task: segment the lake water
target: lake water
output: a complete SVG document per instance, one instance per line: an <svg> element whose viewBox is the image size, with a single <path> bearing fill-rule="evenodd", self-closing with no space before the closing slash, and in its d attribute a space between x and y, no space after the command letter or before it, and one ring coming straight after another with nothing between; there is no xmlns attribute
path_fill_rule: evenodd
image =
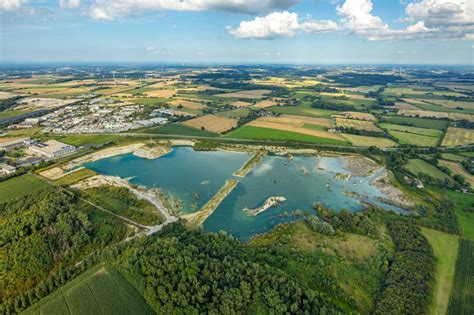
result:
<svg viewBox="0 0 474 315"><path fill-rule="evenodd" d="M295 156L291 161L285 156L267 156L244 178L238 178L240 182L208 219L204 222L204 230L217 232L223 230L245 241L256 234L266 232L278 224L292 219L281 214L297 210L312 210L314 204L319 203L336 210L346 209L356 211L363 209L363 204L350 193L355 193L363 197L364 201L392 210L399 210L394 207L380 202L378 198L384 196L376 187L371 185L372 178L352 177L348 180L334 178L337 173L348 173L342 166L342 161L336 157L325 157ZM233 177L232 173L237 170L249 159L250 155L243 153L216 151L195 151L190 147L175 147L172 152L153 160L140 158L130 154L112 157L86 164L85 166L101 174L131 178L131 183L160 189L166 196L181 200L179 209L183 213L190 213L198 210L220 189L227 179ZM262 206L266 199L272 196L284 196L286 201L256 216L250 216L241 209L247 208L253 209Z"/></svg>

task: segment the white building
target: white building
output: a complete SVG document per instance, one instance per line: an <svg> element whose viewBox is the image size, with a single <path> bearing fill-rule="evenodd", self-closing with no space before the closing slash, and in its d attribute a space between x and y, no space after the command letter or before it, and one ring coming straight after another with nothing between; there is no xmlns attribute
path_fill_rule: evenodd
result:
<svg viewBox="0 0 474 315"><path fill-rule="evenodd" d="M72 153L76 151L76 147L54 140L50 140L43 143L32 146L30 149L32 152L51 158L60 157Z"/></svg>
<svg viewBox="0 0 474 315"><path fill-rule="evenodd" d="M4 175L14 173L16 171L16 167L8 165L8 164L1 163L0 166L0 175Z"/></svg>

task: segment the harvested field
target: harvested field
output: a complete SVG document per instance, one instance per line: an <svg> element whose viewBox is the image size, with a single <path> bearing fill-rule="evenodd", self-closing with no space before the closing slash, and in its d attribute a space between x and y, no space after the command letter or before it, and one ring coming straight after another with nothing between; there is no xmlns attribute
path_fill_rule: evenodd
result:
<svg viewBox="0 0 474 315"><path fill-rule="evenodd" d="M194 109L198 110L201 109L205 108L205 106L199 103L187 100L178 99L174 100L167 103L173 106L180 106L180 105L185 108Z"/></svg>
<svg viewBox="0 0 474 315"><path fill-rule="evenodd" d="M220 117L213 115L207 115L199 117L183 122L184 125L192 127L199 129L204 129L204 130L218 133L222 133L236 127L238 120L234 119Z"/></svg>
<svg viewBox="0 0 474 315"><path fill-rule="evenodd" d="M0 91L0 100L4 100L18 96L18 95L12 93L6 92L4 92Z"/></svg>
<svg viewBox="0 0 474 315"><path fill-rule="evenodd" d="M344 115L349 118L354 119L361 120L374 121L378 120L372 114L368 113L360 112L356 112L351 111L342 113Z"/></svg>
<svg viewBox="0 0 474 315"><path fill-rule="evenodd" d="M442 146L452 147L457 146L466 146L474 143L474 130L466 129L459 128L449 127L446 133L442 143Z"/></svg>
<svg viewBox="0 0 474 315"><path fill-rule="evenodd" d="M474 115L464 114L454 113L442 112L423 110L417 110L401 109L399 112L400 115L414 117L418 117L441 118L447 118L451 120L467 120L471 122L474 122Z"/></svg>
<svg viewBox="0 0 474 315"><path fill-rule="evenodd" d="M383 148L389 147L393 147L397 146L397 143L396 143L390 139L378 137L373 137L356 135L348 134L340 134L342 137L351 143L356 146L373 146Z"/></svg>
<svg viewBox="0 0 474 315"><path fill-rule="evenodd" d="M341 128L348 129L354 129L367 131L382 132L382 130L377 127L371 121L348 119L336 117L336 126Z"/></svg>
<svg viewBox="0 0 474 315"><path fill-rule="evenodd" d="M403 109L418 110L419 108L411 104L404 102L396 102L394 106L395 108L399 109Z"/></svg>
<svg viewBox="0 0 474 315"><path fill-rule="evenodd" d="M273 91L269 90L241 90L243 91L239 91L230 93L226 93L216 94L215 96L219 97L238 98L256 99L260 99L264 97L267 94L271 93Z"/></svg>
<svg viewBox="0 0 474 315"><path fill-rule="evenodd" d="M166 98L170 98L173 97L176 93L178 91L174 90L151 90L153 91L148 91L143 94L147 94L145 95L152 97Z"/></svg>
<svg viewBox="0 0 474 315"><path fill-rule="evenodd" d="M366 95L358 94L339 93L322 92L318 94L322 96L337 97L346 97L352 99L362 100L366 100L368 99L364 96Z"/></svg>
<svg viewBox="0 0 474 315"><path fill-rule="evenodd" d="M305 117L288 115L284 115L279 117L262 117L247 124L249 126L271 129L279 130L297 133L313 136L344 141L338 134L312 129L304 128L305 124L317 125L330 126L330 121L326 119L322 118L317 118Z"/></svg>
<svg viewBox="0 0 474 315"><path fill-rule="evenodd" d="M278 102L271 100L263 100L258 102L252 107L259 108L265 108L274 106L278 105Z"/></svg>
<svg viewBox="0 0 474 315"><path fill-rule="evenodd" d="M17 110L27 109L27 110L50 109L76 102L79 100L64 100L52 98L26 98L20 100L17 104L14 109Z"/></svg>
<svg viewBox="0 0 474 315"><path fill-rule="evenodd" d="M253 103L241 101L238 101L231 103L231 105L241 108L249 107L253 105Z"/></svg>

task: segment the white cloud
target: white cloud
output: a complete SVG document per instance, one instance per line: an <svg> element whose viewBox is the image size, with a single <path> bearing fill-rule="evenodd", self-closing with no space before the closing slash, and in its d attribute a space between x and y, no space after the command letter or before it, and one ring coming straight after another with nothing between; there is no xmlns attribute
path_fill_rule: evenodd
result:
<svg viewBox="0 0 474 315"><path fill-rule="evenodd" d="M305 32L308 33L314 33L327 32L334 31L338 30L338 26L336 22L329 20L319 20L321 21L313 20L309 20L300 24L300 29Z"/></svg>
<svg viewBox="0 0 474 315"><path fill-rule="evenodd" d="M61 8L70 9L78 8L80 5L80 0L59 0L59 4Z"/></svg>
<svg viewBox="0 0 474 315"><path fill-rule="evenodd" d="M408 17L414 20L422 20L429 26L450 25L474 25L474 3L470 0L423 0L414 2L407 5L405 10Z"/></svg>
<svg viewBox="0 0 474 315"><path fill-rule="evenodd" d="M22 6L23 1L21 0L0 0L0 11L10 11L19 10Z"/></svg>
<svg viewBox="0 0 474 315"><path fill-rule="evenodd" d="M388 25L382 22L381 18L377 16L372 15L372 11L373 5L371 0L346 0L342 6L337 6L337 12L342 18L342 22L344 27L349 30L353 31L357 33L362 34L376 30L388 29Z"/></svg>
<svg viewBox="0 0 474 315"><path fill-rule="evenodd" d="M90 14L93 18L103 20L113 20L114 18L138 14L148 11L160 11L164 10L187 11L194 11L215 10L239 13L254 14L272 11L278 9L287 9L295 4L300 0L229 0L225 1L217 0L97 0L90 8Z"/></svg>
<svg viewBox="0 0 474 315"><path fill-rule="evenodd" d="M285 11L281 12L275 12L263 17L257 17L253 20L249 21L242 21L239 26L235 29L228 27L228 32L237 38L272 38L282 36L293 36L299 27L298 18L297 14Z"/></svg>
<svg viewBox="0 0 474 315"><path fill-rule="evenodd" d="M293 36L300 30L307 33L312 33L325 32L337 30L337 25L335 22L328 20L316 21L318 20L309 20L302 22L300 22L297 14L284 11L282 12L274 12L266 16L261 17L257 17L253 20L247 21L242 21L237 28L227 27L228 32L236 38L255 38L264 39L280 37L288 37Z"/></svg>

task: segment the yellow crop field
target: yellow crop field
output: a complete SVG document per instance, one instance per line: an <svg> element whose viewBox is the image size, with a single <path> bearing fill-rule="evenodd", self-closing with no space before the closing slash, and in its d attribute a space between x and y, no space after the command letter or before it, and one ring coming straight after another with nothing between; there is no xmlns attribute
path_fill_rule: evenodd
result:
<svg viewBox="0 0 474 315"><path fill-rule="evenodd" d="M253 103L241 101L238 101L231 103L231 105L241 108L249 107L253 105Z"/></svg>
<svg viewBox="0 0 474 315"><path fill-rule="evenodd" d="M258 102L253 106L256 108L265 108L274 106L278 105L278 103L272 100L263 100Z"/></svg>
<svg viewBox="0 0 474 315"><path fill-rule="evenodd" d="M218 133L222 133L227 131L237 126L237 120L233 119L220 117L213 115L207 115L199 117L183 122L184 126L185 125L196 128Z"/></svg>
<svg viewBox="0 0 474 315"><path fill-rule="evenodd" d="M291 125L297 127L301 127L305 124L309 124L323 126L328 128L332 126L331 121L326 118L319 118L303 116L291 115L281 115L277 117L261 117L256 120L261 121Z"/></svg>
<svg viewBox="0 0 474 315"><path fill-rule="evenodd" d="M474 144L474 130L468 129L449 127L446 133L442 143L442 146L450 147L459 146L465 146L469 145Z"/></svg>
<svg viewBox="0 0 474 315"><path fill-rule="evenodd" d="M187 100L180 99L176 99L167 103L173 106L180 106L180 105L185 108L193 109L197 109L198 110L204 108L205 108L205 106L199 103Z"/></svg>
<svg viewBox="0 0 474 315"><path fill-rule="evenodd" d="M166 98L170 98L173 97L176 93L178 91L174 90L155 90L151 91L148 91L143 94L147 94L145 95L152 97Z"/></svg>
<svg viewBox="0 0 474 315"><path fill-rule="evenodd" d="M370 131L381 132L382 130L375 126L371 121L348 119L336 117L336 126L339 127L347 129L351 128L359 130Z"/></svg>
<svg viewBox="0 0 474 315"><path fill-rule="evenodd" d="M216 94L215 96L219 97L238 98L256 99L260 99L264 97L267 94L271 93L273 91L269 90L265 90L261 89L263 90L244 90L230 93L226 93Z"/></svg>
<svg viewBox="0 0 474 315"><path fill-rule="evenodd" d="M474 176L469 173L461 164L456 162L444 160L439 160L439 164L440 164L447 167L452 173L457 174L464 177L467 183L469 183L473 188L474 186Z"/></svg>
<svg viewBox="0 0 474 315"><path fill-rule="evenodd" d="M373 146L381 148L393 147L397 146L397 143L396 143L390 139L386 138L374 137L364 136L349 134L340 134L341 136L351 143L356 146Z"/></svg>

